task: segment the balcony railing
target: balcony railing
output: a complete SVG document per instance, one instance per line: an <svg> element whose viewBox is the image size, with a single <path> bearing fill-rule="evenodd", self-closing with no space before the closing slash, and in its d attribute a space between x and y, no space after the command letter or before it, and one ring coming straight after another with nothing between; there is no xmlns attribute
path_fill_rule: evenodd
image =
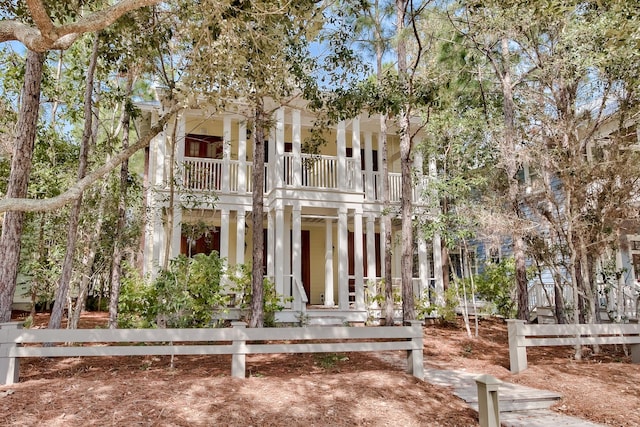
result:
<svg viewBox="0 0 640 427"><path fill-rule="evenodd" d="M346 171L342 182L338 172L338 158L334 156L322 156L301 154L300 163L299 187L310 189L341 189L341 183L345 191L362 191L365 195L365 199L371 202L382 201L382 177L380 172L374 172L370 175L373 182L370 190L368 183L368 174L361 172L359 162L347 157L345 164ZM214 159L186 157L183 164L183 185L190 190L204 192L208 191L237 194L246 194L253 192L253 182L252 178L253 164L249 162L242 162L235 160ZM285 153L282 164L283 168L282 182L285 187L296 187L296 168L294 156L290 153ZM390 202L399 202L401 198L401 175L397 173L388 173ZM269 191L271 187L269 176L269 165L265 165L265 192ZM420 194L420 186L415 186L413 194L415 200L419 200ZM244 167L244 174L240 173Z"/></svg>

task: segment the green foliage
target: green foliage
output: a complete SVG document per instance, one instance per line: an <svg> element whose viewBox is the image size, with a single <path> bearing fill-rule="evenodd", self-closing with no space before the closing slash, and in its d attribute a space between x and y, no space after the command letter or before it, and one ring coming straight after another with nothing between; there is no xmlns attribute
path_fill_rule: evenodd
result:
<svg viewBox="0 0 640 427"><path fill-rule="evenodd" d="M516 284L515 277L515 263L513 257L504 259L497 263L486 263L484 273L475 276L475 282L478 296L483 299L494 304L498 314L506 318L513 318L516 313L515 288Z"/></svg>
<svg viewBox="0 0 640 427"><path fill-rule="evenodd" d="M349 360L348 356L343 354L333 353L314 353L315 364L326 370L334 369L341 362L345 362Z"/></svg>
<svg viewBox="0 0 640 427"><path fill-rule="evenodd" d="M155 326L164 327L204 327L213 325L216 312L225 310L229 302L229 297L223 290L221 279L225 269L225 263L215 251L209 255L199 254L190 259L182 255L173 260L167 270L161 271L152 283L146 283L133 272L129 271L125 277L121 291L119 308L121 326L126 327L136 326L143 327Z"/></svg>
<svg viewBox="0 0 640 427"><path fill-rule="evenodd" d="M419 300L416 305L417 309L417 315L418 319L432 316L435 314L438 320L442 323L455 323L457 317L456 308L458 307L459 303L457 294L456 283L452 282L444 294L444 304L434 304L427 300Z"/></svg>
<svg viewBox="0 0 640 427"><path fill-rule="evenodd" d="M231 290L236 293L235 305L244 310L249 309L251 302L252 294L251 265L247 264L235 265L235 271L230 271L229 278L234 284ZM278 295L275 288L275 283L267 278L263 279L263 305L264 327L272 327L276 326L275 317L276 312L282 311L285 307L285 303L293 301L293 297L283 298L282 295Z"/></svg>
<svg viewBox="0 0 640 427"><path fill-rule="evenodd" d="M119 303L119 327L174 327L178 328L199 327L208 327L216 325L220 313L226 311L228 306L232 306L245 310L250 306L251 296L251 265L238 265L228 270L225 261L214 251L210 255L198 254L191 259L182 255L172 260L168 269L160 272L154 281L146 281L133 269L127 268L123 279ZM292 300L292 298L285 299L275 291L275 283L265 278L264 283L264 306L265 326L275 326L275 313L284 309L284 303ZM231 284L230 288L223 286L222 279L225 272Z"/></svg>

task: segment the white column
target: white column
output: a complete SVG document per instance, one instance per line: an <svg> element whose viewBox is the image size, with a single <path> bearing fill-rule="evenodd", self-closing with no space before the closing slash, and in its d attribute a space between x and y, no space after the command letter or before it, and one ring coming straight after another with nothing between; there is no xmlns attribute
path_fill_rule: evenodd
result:
<svg viewBox="0 0 640 427"><path fill-rule="evenodd" d="M171 231L171 236L170 259L177 257L180 253L181 246L182 214L182 205L178 202L174 204L173 211L173 227Z"/></svg>
<svg viewBox="0 0 640 427"><path fill-rule="evenodd" d="M239 194L245 194L247 187L247 180L248 178L246 173L247 169L246 160L246 147L247 143L246 122L244 121L240 121L238 131L238 163L239 161L238 170L238 190Z"/></svg>
<svg viewBox="0 0 640 427"><path fill-rule="evenodd" d="M267 276L273 280L275 276L275 268L274 268L276 260L275 259L275 224L273 211L267 211L267 216ZM259 231L254 231L255 232L261 232Z"/></svg>
<svg viewBox="0 0 640 427"><path fill-rule="evenodd" d="M444 294L443 262L442 258L441 237L439 233L435 233L433 237L433 250L434 272L433 270L436 299L436 305L443 306L445 301ZM431 157L429 160L429 175L430 179L437 179L437 164L435 158ZM441 208L435 207L433 214L438 214ZM429 197L437 197L437 193L433 195Z"/></svg>
<svg viewBox="0 0 640 427"><path fill-rule="evenodd" d="M268 152L269 166L267 170L267 188L270 190L274 190L276 183L277 164L276 143L276 133L273 127L269 130L268 147Z"/></svg>
<svg viewBox="0 0 640 427"><path fill-rule="evenodd" d="M174 141L175 147L174 146L175 159L174 157L175 165L170 165L175 168L175 172L174 177L176 184L181 185L183 180L184 174L184 142L186 134L186 126L187 128L186 118L184 114L182 114L178 123L178 127L176 130L176 140ZM181 251L178 249L178 253Z"/></svg>
<svg viewBox="0 0 640 427"><path fill-rule="evenodd" d="M301 115L300 110L292 110L292 146L293 162L292 166L293 178L293 184L295 188L300 188L302 184L301 175L302 170L301 163L301 146L302 142L301 135Z"/></svg>
<svg viewBox="0 0 640 427"><path fill-rule="evenodd" d="M362 212L357 210L354 213L354 264L355 286L355 308L358 310L365 310L364 297L364 285L363 278L364 274L363 267L363 239L362 216Z"/></svg>
<svg viewBox="0 0 640 427"><path fill-rule="evenodd" d="M285 255L285 234L284 209L280 206L275 209L275 246L274 259L276 292L281 295L284 295L284 265L286 261Z"/></svg>
<svg viewBox="0 0 640 427"><path fill-rule="evenodd" d="M283 262L283 276L284 296L289 297L293 295L292 282L291 283L292 265L292 251L291 253L292 245L291 239L292 219L290 214L288 214L283 208L284 224L283 231L278 233L283 236L284 243Z"/></svg>
<svg viewBox="0 0 640 427"><path fill-rule="evenodd" d="M163 210L160 205L160 201L156 200L152 211L153 213L153 219L152 217L153 224L151 240L151 250L152 256L150 262L150 270L153 274L154 278L158 270L162 259L164 258L163 251L165 246L164 239L166 238L165 233L165 229L163 225Z"/></svg>
<svg viewBox="0 0 640 427"><path fill-rule="evenodd" d="M338 162L337 173L338 189L346 189L347 185L346 166L346 147L345 126L345 122L341 121L337 126L337 134L336 138L337 146L337 152Z"/></svg>
<svg viewBox="0 0 640 427"><path fill-rule="evenodd" d="M414 187L414 202L421 203L424 199L424 189L423 166L423 160L422 153L418 151L415 151L414 156L414 168L417 178L418 176L417 183Z"/></svg>
<svg viewBox="0 0 640 427"><path fill-rule="evenodd" d="M363 191L362 182L361 159L360 125L359 117L355 117L352 122L352 160L354 169L351 171L353 174L353 190L357 192Z"/></svg>
<svg viewBox="0 0 640 427"><path fill-rule="evenodd" d="M237 209L236 233L236 265L240 264L244 264L245 252L245 212L243 208Z"/></svg>
<svg viewBox="0 0 640 427"><path fill-rule="evenodd" d="M425 298L427 296L430 282L430 265L428 257L428 251L427 244L426 240L421 233L417 238L418 248L419 270L419 289L414 290L416 296L421 299Z"/></svg>
<svg viewBox="0 0 640 427"><path fill-rule="evenodd" d="M273 158L275 178L275 187L280 189L283 185L284 161L284 108L280 107L276 112L275 137L275 160Z"/></svg>
<svg viewBox="0 0 640 427"><path fill-rule="evenodd" d="M370 201L375 200L374 184L373 171L373 159L372 140L372 136L371 132L364 132L364 144L365 166L366 185L365 192L365 198Z"/></svg>
<svg viewBox="0 0 640 427"><path fill-rule="evenodd" d="M348 310L349 306L348 266L348 226L347 209L343 207L339 208L338 221L338 300L339 306L341 310Z"/></svg>
<svg viewBox="0 0 640 427"><path fill-rule="evenodd" d="M434 270L435 285L436 299L436 305L443 306L444 304L444 290L443 269L442 260L441 237L439 233L435 233L433 237L433 248Z"/></svg>
<svg viewBox="0 0 640 427"><path fill-rule="evenodd" d="M221 209L221 217L220 240L220 257L224 259L228 259L229 253L229 209Z"/></svg>
<svg viewBox="0 0 640 427"><path fill-rule="evenodd" d="M299 205L293 206L292 217L292 265L292 273L294 281L293 286L297 286L296 283L299 284L302 290L304 287L302 281L302 259L301 255L302 251L301 228L301 209ZM294 310L301 311L304 302L298 299L294 301L295 306ZM293 295L297 295L295 291ZM310 299L307 294L307 299Z"/></svg>
<svg viewBox="0 0 640 427"><path fill-rule="evenodd" d="M226 115L223 119L223 162L222 185L222 191L228 194L230 187L230 163L231 139L231 118Z"/></svg>
<svg viewBox="0 0 640 427"><path fill-rule="evenodd" d="M324 304L326 306L335 306L333 291L334 287L333 282L333 221L330 219L325 219L325 226L326 230L325 235L325 281Z"/></svg>
<svg viewBox="0 0 640 427"><path fill-rule="evenodd" d="M375 219L373 215L368 215L366 218L366 237L367 259L367 281L375 281L376 277L376 259L375 236Z"/></svg>
<svg viewBox="0 0 640 427"><path fill-rule="evenodd" d="M368 282L366 286L370 287L369 293L373 296L377 293L378 289L376 278L376 258L375 235L375 218L372 213L366 217L366 236L367 258L367 268L368 272L367 277ZM377 308L378 306L375 301L369 301L370 308Z"/></svg>

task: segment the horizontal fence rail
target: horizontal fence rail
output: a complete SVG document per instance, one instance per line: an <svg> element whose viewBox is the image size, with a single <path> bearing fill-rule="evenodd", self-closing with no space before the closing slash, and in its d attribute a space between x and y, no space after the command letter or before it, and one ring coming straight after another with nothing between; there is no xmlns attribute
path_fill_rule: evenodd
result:
<svg viewBox="0 0 640 427"><path fill-rule="evenodd" d="M527 369L527 359L526 348L537 346L557 346L622 344L629 345L631 349L631 358L633 363L640 363L640 324L543 324L539 325L527 324L522 320L507 319L510 360L510 368L512 373L517 373Z"/></svg>
<svg viewBox="0 0 640 427"><path fill-rule="evenodd" d="M232 354L231 376L244 378L246 374L246 363L245 358L247 354L346 352L407 350L407 371L420 379L424 379L422 325L420 321L412 321L410 326L388 328L376 327L331 327L247 328L244 322L232 322L233 328L205 329L86 329L67 330L63 329L21 329L21 323L14 322L0 324L0 384L12 384L19 381L19 358L30 357L126 356L163 355L193 355ZM77 345L67 346L40 346L46 343L72 343ZM80 346L76 344L93 344L90 346ZM146 345L130 345L142 343Z"/></svg>

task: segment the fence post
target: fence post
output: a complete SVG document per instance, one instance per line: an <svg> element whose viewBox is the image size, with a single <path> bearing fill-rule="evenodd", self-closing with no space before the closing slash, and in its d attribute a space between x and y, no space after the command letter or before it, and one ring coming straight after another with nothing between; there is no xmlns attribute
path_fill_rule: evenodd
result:
<svg viewBox="0 0 640 427"><path fill-rule="evenodd" d="M237 378L245 378L246 374L246 337L243 330L246 329L247 324L244 322L230 322L235 333L235 337L232 343L235 352L232 355L232 361L231 376Z"/></svg>
<svg viewBox="0 0 640 427"><path fill-rule="evenodd" d="M507 319L510 363L510 369L512 373L518 373L528 368L527 361L526 347L524 341L524 335L522 331L525 321L516 319Z"/></svg>
<svg viewBox="0 0 640 427"><path fill-rule="evenodd" d="M22 329L23 324L20 322L11 322L9 323L0 323L0 385L8 385L16 383L19 381L19 358L11 357L9 354L11 350L19 345L13 341L14 334L12 332Z"/></svg>
<svg viewBox="0 0 640 427"><path fill-rule="evenodd" d="M424 381L423 347L423 333L422 328L423 322L420 320L410 320L408 322L412 331L412 349L407 351L407 372L420 379Z"/></svg>
<svg viewBox="0 0 640 427"><path fill-rule="evenodd" d="M477 386L478 402L479 423L481 427L500 427L499 404L499 397L498 392L500 381L493 376L484 374L476 378L475 379Z"/></svg>

